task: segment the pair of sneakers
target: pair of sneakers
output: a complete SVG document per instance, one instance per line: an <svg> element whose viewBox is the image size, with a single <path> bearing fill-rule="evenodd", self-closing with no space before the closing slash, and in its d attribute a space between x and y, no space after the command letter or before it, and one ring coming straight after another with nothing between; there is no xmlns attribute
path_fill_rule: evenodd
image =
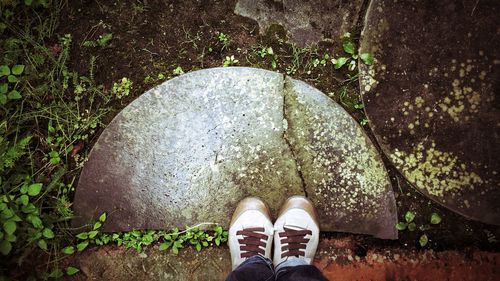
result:
<svg viewBox="0 0 500 281"><path fill-rule="evenodd" d="M303 259L308 264L312 264L313 259L319 242L319 225L315 208L309 200L302 196L292 196L283 205L276 221L273 226L269 210L265 203L259 199L254 197L249 197L242 200L238 205L233 215L230 226L228 243L231 254L233 270L237 267L244 261L251 256L260 255L271 260L271 251L274 237L274 254L272 259L275 267L286 261L291 257L298 257Z"/></svg>

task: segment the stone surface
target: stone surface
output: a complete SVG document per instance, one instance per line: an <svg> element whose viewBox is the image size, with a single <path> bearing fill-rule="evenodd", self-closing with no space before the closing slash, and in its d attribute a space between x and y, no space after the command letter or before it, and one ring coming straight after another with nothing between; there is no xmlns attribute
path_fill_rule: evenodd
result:
<svg viewBox="0 0 500 281"><path fill-rule="evenodd" d="M206 221L228 223L233 208L241 198L251 195L263 197L272 208L280 205L288 196L302 193L299 176L287 145L283 140L282 93L283 78L280 74L253 69L240 68L236 69L215 69L191 73L171 80L151 90L133 102L117 116L102 134L92 151L87 164L82 172L74 204L77 214L86 220L105 210L111 214L106 230L119 231L150 228L155 229L181 227Z"/></svg>
<svg viewBox="0 0 500 281"><path fill-rule="evenodd" d="M323 231L344 231L369 234L382 238L397 238L393 225L397 219L393 193L386 172L376 151L359 126L344 110L314 88L274 72L249 68L215 68L190 73L168 81L144 94L120 112L102 134L92 150L80 178L74 202L78 225L90 222L104 212L109 214L105 227L105 231L125 231L133 229L169 229L206 222L217 222L227 227L234 208L239 200L249 195L263 197L274 214L288 197L295 194L307 194L318 207Z"/></svg>
<svg viewBox="0 0 500 281"><path fill-rule="evenodd" d="M397 220L397 215L394 197L386 171L378 152L357 122L345 112L343 108L318 90L302 82L286 78L285 88L285 116L288 121L288 126L285 137L288 141L298 164L308 197L313 200L321 211L319 215L323 228L339 231L353 231L352 226L361 222L371 222L359 224L356 229L361 233L374 233L378 237L387 238L396 237L397 233L393 222Z"/></svg>
<svg viewBox="0 0 500 281"><path fill-rule="evenodd" d="M499 167L500 149L500 110L499 106L500 72L500 38L497 33L500 22L500 1L398 1L372 0L369 6L361 42L361 52L372 52L377 62L372 66L360 65L361 73L360 84L366 113L370 121L371 127L381 147L400 172L422 193L445 206L469 218L492 224L500 225L500 173Z"/></svg>
<svg viewBox="0 0 500 281"><path fill-rule="evenodd" d="M481 280L500 280L500 254L475 250L464 253L452 251L435 252L431 250L421 251L415 251L400 249L371 249L367 251L365 256L356 256L351 238L321 240L318 249L314 263L329 280L365 281L406 280L468 280L472 281ZM164 252L159 251L157 246L151 247L144 252L140 254L133 250L126 250L115 247L106 246L87 250L73 256L63 262L79 268L82 272L66 279L73 280L174 280L179 281L190 280L224 280L231 269L230 255L227 247L213 248L207 248L200 252L196 252L193 248L182 249L178 255L173 255L170 251Z"/></svg>
<svg viewBox="0 0 500 281"><path fill-rule="evenodd" d="M287 33L290 40L300 46L304 46L311 43L317 43L320 41L335 41L339 38L346 32L351 32L355 27L360 19L360 11L364 1L360 0L349 1L335 0L315 0L309 1L291 0L287 1L265 0L239 0L236 5L235 10L236 14L250 18L257 21L259 25L260 33L263 34L271 25L276 24L283 26Z"/></svg>

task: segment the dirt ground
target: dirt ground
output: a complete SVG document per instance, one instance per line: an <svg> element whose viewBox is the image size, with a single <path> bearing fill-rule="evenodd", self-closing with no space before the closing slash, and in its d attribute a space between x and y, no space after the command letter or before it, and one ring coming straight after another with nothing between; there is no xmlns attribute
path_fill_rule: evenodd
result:
<svg viewBox="0 0 500 281"><path fill-rule="evenodd" d="M112 83L126 76L134 82L131 96L115 105L115 110L105 122L109 122L115 114L135 98L162 81L144 81L147 76L156 77L161 72L167 79L172 77L173 70L180 66L185 72L205 68L221 66L225 57L233 55L239 60L238 65L273 69L270 56L262 58L256 52L263 47L272 47L277 59L276 70L282 72L293 67L297 70L289 75L313 85L341 104L359 122L364 116L362 111L353 107L359 102L357 82L346 81L346 71L335 70L331 67L313 67L311 61L326 54L340 53L340 43L321 43L302 52L288 42L283 29L278 26L273 27L264 35L259 35L257 23L233 13L235 1L150 1L70 1L62 13L59 34L72 33L74 45L71 51L71 68L83 74L93 75L98 83L104 84L109 91ZM364 257L370 251L377 249L395 249L399 248L420 249L418 238L424 233L428 235L430 241L426 247L437 251L478 249L498 252L500 228L468 220L439 206L420 194L405 181L385 159L390 175L396 197L400 220L409 209L415 213L417 225L426 225L432 212L438 212L444 221L426 230L402 231L398 241L384 241L365 236L340 233L324 233L325 238L351 237L354 242L354 250L357 256ZM83 42L97 39L105 33L113 33L113 38L106 47L85 47ZM221 31L230 38L227 44L217 38ZM353 33L355 37L359 36L361 25ZM366 131L373 139L369 126L365 126Z"/></svg>

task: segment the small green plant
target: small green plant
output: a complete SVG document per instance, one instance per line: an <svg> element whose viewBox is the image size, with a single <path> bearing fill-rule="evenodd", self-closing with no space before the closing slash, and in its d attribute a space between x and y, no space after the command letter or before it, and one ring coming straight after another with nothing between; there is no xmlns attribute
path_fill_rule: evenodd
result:
<svg viewBox="0 0 500 281"><path fill-rule="evenodd" d="M343 44L342 44L344 52L350 56L342 56L330 59L335 69L339 69L346 65L349 71L354 71L357 63L357 59L359 58L367 65L371 65L374 63L374 59L372 55L368 53L363 53L358 55L356 46L352 39L351 33L345 33L342 38Z"/></svg>
<svg viewBox="0 0 500 281"><path fill-rule="evenodd" d="M132 9L136 14L139 13L143 13L146 9L144 5L145 4L139 3L133 3L132 5Z"/></svg>
<svg viewBox="0 0 500 281"><path fill-rule="evenodd" d="M360 125L363 126L367 125L369 122L370 121L366 118L364 118L360 121Z"/></svg>
<svg viewBox="0 0 500 281"><path fill-rule="evenodd" d="M99 39L97 39L97 42L99 46L103 47L107 46L112 39L113 38L113 34L111 33L106 33L104 34L99 36Z"/></svg>
<svg viewBox="0 0 500 281"><path fill-rule="evenodd" d="M411 211L407 211L404 217L405 221L398 222L395 226L398 231L403 231L407 229L412 232L416 230L418 225L414 222L415 218L415 214ZM436 225L441 223L442 219L437 213L432 213L428 222L432 225ZM420 236L419 241L420 246L422 247L426 246L429 240L428 236L425 233ZM432 228L429 224L420 225L418 229L421 231L426 231Z"/></svg>
<svg viewBox="0 0 500 281"><path fill-rule="evenodd" d="M223 66L225 67L235 65L239 63L239 60L237 59L235 59L234 55L230 55L232 56L226 56L223 62Z"/></svg>
<svg viewBox="0 0 500 281"><path fill-rule="evenodd" d="M166 78L164 74L162 73L158 73L156 76L156 77L149 75L144 79L144 83L151 84L156 83L160 81L162 81Z"/></svg>
<svg viewBox="0 0 500 281"><path fill-rule="evenodd" d="M364 108L364 104L361 102L359 102L355 104L354 107L356 109L360 110Z"/></svg>
<svg viewBox="0 0 500 281"><path fill-rule="evenodd" d="M80 269L77 268L72 266L68 266L65 270L63 270L57 266L49 273L47 272L42 273L42 276L41 276L43 280L52 279L59 279L65 276L65 275L70 276L74 275L79 272L80 272Z"/></svg>
<svg viewBox="0 0 500 281"><path fill-rule="evenodd" d="M277 67L277 56L274 52L272 48L273 47L261 47L256 51L257 55L261 57L261 58L265 58L269 56L271 57L271 67L274 69L278 68Z"/></svg>
<svg viewBox="0 0 500 281"><path fill-rule="evenodd" d="M13 100L17 100L23 97L17 89L20 81L20 77L24 71L25 66L21 64L13 65L11 69L8 65L0 65L0 105L5 105L8 101Z"/></svg>
<svg viewBox="0 0 500 281"><path fill-rule="evenodd" d="M166 250L171 247L173 253L176 254L178 253L178 249L182 248L184 243L188 243L196 248L197 251L201 251L201 249L209 246L214 244L218 246L222 243L227 241L228 232L223 230L221 226L217 225L213 228L214 234L212 235L202 230L197 227L189 228L182 232L178 232L177 228L172 233L162 234L164 242L160 244L160 250Z"/></svg>
<svg viewBox="0 0 500 281"><path fill-rule="evenodd" d="M86 232L82 232L76 235L77 240L78 238L78 243L74 246L69 246L62 249L63 254L73 254L75 251L80 252L86 249L89 244L95 241L95 239L99 233L102 226L105 221L106 221L107 217L106 213L104 213L100 215L99 220L94 223L92 227L92 230Z"/></svg>
<svg viewBox="0 0 500 281"><path fill-rule="evenodd" d="M429 240L427 235L425 234L424 234L420 236L419 241L420 246L422 247L426 246Z"/></svg>
<svg viewBox="0 0 500 281"><path fill-rule="evenodd" d="M214 245L219 246L223 243L227 242L228 236L228 232L224 230L221 226L211 223L203 223L180 232L177 228L170 232L165 231L145 230L134 230L122 233L100 233L101 228L105 222L107 213L103 213L93 225L91 230L77 234L76 237L78 241L76 245L66 247L61 250L63 254L70 255L85 250L88 246L92 244L100 246L111 243L127 248L125 249L133 248L138 252L142 251L144 246L148 246L156 242L160 242L159 247L160 252L170 249L176 255L182 247L186 244L193 246L198 251L209 246ZM202 225L214 225L212 233L209 233L199 228Z"/></svg>
<svg viewBox="0 0 500 281"><path fill-rule="evenodd" d="M230 42L230 36L222 32L218 32L217 37L219 43L223 45L222 46L221 51L225 49L229 46Z"/></svg>
<svg viewBox="0 0 500 281"><path fill-rule="evenodd" d="M322 58L317 58L313 59L312 64L313 67L315 68L319 66L323 66L323 67L327 65L328 59L329 61L330 56L329 54L325 54Z"/></svg>
<svg viewBox="0 0 500 281"><path fill-rule="evenodd" d="M268 55L273 55L274 53L272 47L263 47L257 50L257 54L262 58L264 58Z"/></svg>
<svg viewBox="0 0 500 281"><path fill-rule="evenodd" d="M317 56L317 46L313 45L307 46L302 48L295 45L291 45L292 50L292 54L291 58L292 60L290 65L285 68L285 72L289 75L293 75L302 67L306 68L309 75L312 65L313 57Z"/></svg>
<svg viewBox="0 0 500 281"><path fill-rule="evenodd" d="M177 66L173 71L172 73L174 76L178 76L179 75L184 74L184 72L181 66Z"/></svg>
<svg viewBox="0 0 500 281"><path fill-rule="evenodd" d="M0 233L0 253L3 255L9 255L13 248L13 244L19 241L28 241L28 243L35 243L43 250L47 251L48 247L47 240L52 240L55 236L51 226L44 225L41 219L39 209L32 203L42 195L43 183L32 183L29 178L25 178L23 184L17 193L13 194L5 194L0 197L0 221L4 231ZM22 229L22 232L17 231ZM28 237L22 237L26 235Z"/></svg>
<svg viewBox="0 0 500 281"><path fill-rule="evenodd" d="M105 33L101 35L100 34L98 39L94 41L90 40L86 41L83 42L83 46L86 47L98 47L96 46L104 47L108 46L113 37L113 34L111 33Z"/></svg>
<svg viewBox="0 0 500 281"><path fill-rule="evenodd" d="M49 163L53 165L56 165L60 163L61 159L58 151L50 151L48 155L50 159L49 158Z"/></svg>
<svg viewBox="0 0 500 281"><path fill-rule="evenodd" d="M431 224L436 225L441 223L442 219L439 215L440 214L434 213L431 214L430 222Z"/></svg>
<svg viewBox="0 0 500 281"><path fill-rule="evenodd" d="M119 82L115 82L112 89L112 93L119 99L120 99L129 95L132 88L132 86L133 82L127 78L125 77L123 77Z"/></svg>
<svg viewBox="0 0 500 281"><path fill-rule="evenodd" d="M404 230L408 228L409 224L415 225L415 223L413 221L415 217L415 215L413 212L409 211L407 211L404 216L405 220L404 222L398 222L396 225L396 229L400 230L400 231ZM414 226L410 227L413 228L413 227ZM412 231L411 229L410 231ZM415 227L416 229L416 226Z"/></svg>

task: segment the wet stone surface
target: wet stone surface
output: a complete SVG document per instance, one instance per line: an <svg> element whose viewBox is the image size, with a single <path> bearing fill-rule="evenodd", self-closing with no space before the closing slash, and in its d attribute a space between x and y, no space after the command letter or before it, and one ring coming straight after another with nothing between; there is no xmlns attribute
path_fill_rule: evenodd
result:
<svg viewBox="0 0 500 281"><path fill-rule="evenodd" d="M306 194L315 203L321 216L322 231L343 231L368 234L383 238L397 238L393 228L397 216L392 190L380 157L357 123L341 108L320 92L303 83L273 72L249 68L215 68L190 73L168 81L144 94L120 112L102 134L92 150L80 178L74 201L76 214L75 225L87 224L103 212L109 213L105 231L125 231L133 229L170 229L205 222L217 222L227 227L233 210L239 200L251 195L263 198L270 206L274 214L288 197L295 194Z"/></svg>
<svg viewBox="0 0 500 281"><path fill-rule="evenodd" d="M499 1L406 1L400 2L373 0L369 6L361 42L361 51L373 53L377 62L372 66L361 65L360 85L366 112L378 141L390 160L412 185L430 198L460 214L487 223L500 225L500 171L499 167L500 149L500 110L499 106L500 40L498 33L500 6Z"/></svg>
<svg viewBox="0 0 500 281"><path fill-rule="evenodd" d="M284 1L262 0L239 0L236 5L235 9L235 13L242 16L250 18L258 22L261 35L264 33L274 24L281 25L286 30L290 40L300 46L303 46L321 41L335 41L339 38L346 32L351 32L353 29L362 18L360 12L363 4L362 0L345 1L335 0L320 0L306 1L294 0Z"/></svg>

